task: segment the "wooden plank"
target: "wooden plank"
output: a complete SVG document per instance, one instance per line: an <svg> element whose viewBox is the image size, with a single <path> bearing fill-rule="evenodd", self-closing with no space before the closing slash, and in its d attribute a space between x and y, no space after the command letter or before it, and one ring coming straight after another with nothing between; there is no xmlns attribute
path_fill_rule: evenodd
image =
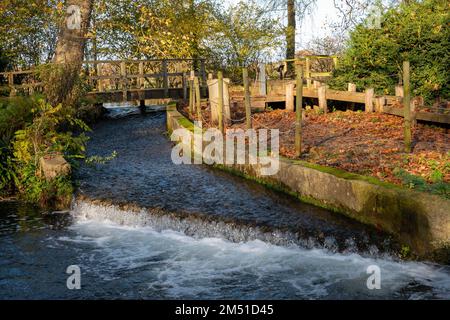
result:
<svg viewBox="0 0 450 320"><path fill-rule="evenodd" d="M332 76L332 72L312 72L310 73L311 77L330 77Z"/></svg>
<svg viewBox="0 0 450 320"><path fill-rule="evenodd" d="M294 111L294 85L293 83L289 83L286 85L285 92L286 90L285 106L286 110L290 111Z"/></svg>
<svg viewBox="0 0 450 320"><path fill-rule="evenodd" d="M327 100L332 100L348 102L363 103L365 103L365 93L354 92L342 91L328 89L326 97L327 97Z"/></svg>
<svg viewBox="0 0 450 320"><path fill-rule="evenodd" d="M8 77L11 73L13 75L28 74L35 73L35 70L31 69L31 70L18 71L2 72L0 74L2 76Z"/></svg>
<svg viewBox="0 0 450 320"><path fill-rule="evenodd" d="M431 122L441 123L446 124L450 124L450 114L442 114L427 112L417 112L416 115L416 119L419 120ZM383 110L383 114L384 113L401 117L404 117L404 112L403 108L397 108L390 106L384 106Z"/></svg>
<svg viewBox="0 0 450 320"><path fill-rule="evenodd" d="M298 158L301 156L302 134L302 105L303 83L303 69L301 65L298 65L296 72L296 108L295 113L296 111L295 134L295 153Z"/></svg>
<svg viewBox="0 0 450 320"><path fill-rule="evenodd" d="M374 98L374 89L372 88L367 88L365 91L365 111L368 112L374 112L373 100Z"/></svg>
<svg viewBox="0 0 450 320"><path fill-rule="evenodd" d="M404 121L404 136L405 152L410 153L411 151L412 139L411 120L410 97L410 65L409 61L403 61L403 91L404 97L403 101Z"/></svg>
<svg viewBox="0 0 450 320"><path fill-rule="evenodd" d="M328 112L327 101L326 95L327 87L326 85L323 85L318 88L319 109L320 108L325 114Z"/></svg>
<svg viewBox="0 0 450 320"><path fill-rule="evenodd" d="M163 82L164 93L164 97L168 98L168 90L169 86L168 79L168 69L167 60L163 60L162 63Z"/></svg>
<svg viewBox="0 0 450 320"><path fill-rule="evenodd" d="M243 68L243 74L244 94L244 102L246 117L246 126L247 130L252 128L251 115L251 103L250 92L248 74L248 70L247 68Z"/></svg>

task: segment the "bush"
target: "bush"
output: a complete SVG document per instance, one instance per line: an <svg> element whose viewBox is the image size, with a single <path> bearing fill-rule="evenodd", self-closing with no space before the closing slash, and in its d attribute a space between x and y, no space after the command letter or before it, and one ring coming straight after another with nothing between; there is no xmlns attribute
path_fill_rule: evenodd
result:
<svg viewBox="0 0 450 320"><path fill-rule="evenodd" d="M399 178L402 181L403 185L409 188L424 192L428 192L430 193L439 195L450 199L450 184L445 182L441 179L437 179L434 183L430 184L422 177L411 174L403 169L397 168L394 171L395 176Z"/></svg>
<svg viewBox="0 0 450 320"><path fill-rule="evenodd" d="M31 97L22 97L6 98L0 99L0 143L4 146L8 145L14 136L15 131L24 128L26 124L32 122L32 110L38 105L38 101L43 97L37 96L33 96Z"/></svg>
<svg viewBox="0 0 450 320"><path fill-rule="evenodd" d="M405 1L396 8L391 8L382 15L382 24L380 29L368 29L364 24L357 26L350 36L348 48L334 73L334 77L329 83L331 87L345 90L348 82L355 83L359 89L374 87L378 93L387 94L393 94L395 86L401 78L403 60L409 60L411 64L411 84L414 95L423 96L428 104L439 98L448 99L450 94L450 71L448 67L450 63L450 29L448 25L450 14L448 8L448 2L444 0Z"/></svg>
<svg viewBox="0 0 450 320"><path fill-rule="evenodd" d="M89 89L87 82L83 78L80 73L80 66L76 65L68 65L47 64L41 65L37 68L37 76L43 84L44 93L48 102L52 105L62 104L66 107L72 108L76 108L81 105Z"/></svg>
<svg viewBox="0 0 450 320"><path fill-rule="evenodd" d="M42 157L57 154L63 155L73 165L75 164L74 159L84 158L85 144L88 139L83 132L89 130L84 122L72 116L74 111L69 108L63 108L61 104L54 107L42 99L33 111L33 120L30 124L26 125L24 129L16 131L13 143L13 153L16 164L17 178L17 186L20 192L25 195L27 200L49 206L63 206L67 204L72 194L72 186L69 178L61 177L51 181L46 181L39 173L39 161ZM79 134L74 134L72 130L83 131Z"/></svg>

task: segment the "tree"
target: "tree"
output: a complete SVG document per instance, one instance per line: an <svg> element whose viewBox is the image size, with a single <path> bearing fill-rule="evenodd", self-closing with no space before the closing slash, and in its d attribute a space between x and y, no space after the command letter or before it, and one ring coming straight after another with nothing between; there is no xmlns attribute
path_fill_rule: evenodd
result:
<svg viewBox="0 0 450 320"><path fill-rule="evenodd" d="M8 64L8 60L5 54L4 53L3 49L0 46L0 72L2 72L7 68Z"/></svg>
<svg viewBox="0 0 450 320"><path fill-rule="evenodd" d="M99 54L105 57L118 58L194 58L202 55L202 41L209 32L212 21L212 13L214 9L214 3L209 0L162 0L158 1L150 0L100 0L96 2L95 15L95 35Z"/></svg>
<svg viewBox="0 0 450 320"><path fill-rule="evenodd" d="M50 61L54 53L58 27L58 21L62 13L62 6L58 6L59 1L53 0L2 0L0 3L0 40L3 54L8 60L10 68L22 68L27 69L46 61Z"/></svg>
<svg viewBox="0 0 450 320"><path fill-rule="evenodd" d="M212 33L204 40L204 45L207 49L212 60L216 62L214 67L217 69L224 69L229 77L237 81L241 81L242 75L242 67L255 66L262 60L266 60L277 47L281 44L280 37L282 33L282 29L278 19L272 18L266 14L265 10L254 2L240 2L236 5L230 7L228 11L224 11L216 14L215 25Z"/></svg>
<svg viewBox="0 0 450 320"><path fill-rule="evenodd" d="M315 2L315 0L267 0L269 11L279 10L283 8L287 10L287 27L285 28L286 50L286 60L288 60L287 67L287 71L286 75L291 77L295 74L295 70L293 61L288 61L295 59L296 45L296 34L298 33L297 26L297 21L301 22L304 17L306 12L310 10Z"/></svg>
<svg viewBox="0 0 450 320"><path fill-rule="evenodd" d="M63 64L80 67L84 57L84 51L86 43L86 39L88 32L93 4L93 0L69 0L67 3L67 14L60 27L57 44L55 52L54 62L58 64Z"/></svg>
<svg viewBox="0 0 450 320"><path fill-rule="evenodd" d="M448 99L450 94L450 72L448 68L450 61L448 53L450 49L450 30L448 23L450 16L448 9L448 2L444 0L424 0L422 1L410 1L389 9L382 15L380 28L370 28L364 23L358 25L351 33L347 48L330 84L336 88L345 88L347 82L356 83L359 88L374 87L381 93L390 94L394 93L394 86L401 80L402 64L403 60L409 60L411 64L411 86L415 95L423 96L427 102L432 103L434 99Z"/></svg>

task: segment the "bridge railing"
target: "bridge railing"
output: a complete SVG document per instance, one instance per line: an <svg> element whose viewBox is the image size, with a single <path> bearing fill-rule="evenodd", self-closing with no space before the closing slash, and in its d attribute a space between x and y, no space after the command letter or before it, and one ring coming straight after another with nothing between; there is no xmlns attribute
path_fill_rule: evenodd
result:
<svg viewBox="0 0 450 320"><path fill-rule="evenodd" d="M150 60L109 60L85 61L84 63L87 74L87 80L93 89L91 93L106 93L123 92L124 96L130 91L149 90L156 89L164 91L164 96L168 96L169 89L176 88L183 88L192 69L197 69L196 75L201 79L201 86L206 86L206 72L204 59L154 59Z"/></svg>
<svg viewBox="0 0 450 320"><path fill-rule="evenodd" d="M83 72L86 80L90 88L90 94L111 93L122 92L124 99L128 96L128 92L150 90L163 90L165 97L168 97L170 89L177 88L185 88L189 77L192 70L196 70L195 75L199 77L202 87L206 87L206 78L205 59L152 59L148 60L105 60L83 61ZM15 95L20 92L26 94L31 94L43 87L36 70L25 70L19 71L4 72L0 73L0 91L8 91L11 96Z"/></svg>
<svg viewBox="0 0 450 320"><path fill-rule="evenodd" d="M14 96L20 92L26 94L32 94L36 91L41 90L42 84L39 79L37 75L35 70L20 70L22 71L0 72L0 92L9 92L9 96Z"/></svg>

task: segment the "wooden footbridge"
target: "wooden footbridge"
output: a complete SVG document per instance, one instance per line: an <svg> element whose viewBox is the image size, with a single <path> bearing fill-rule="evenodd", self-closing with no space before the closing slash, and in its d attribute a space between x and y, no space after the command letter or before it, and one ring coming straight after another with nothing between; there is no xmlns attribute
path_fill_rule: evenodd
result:
<svg viewBox="0 0 450 320"><path fill-rule="evenodd" d="M206 72L204 59L152 59L150 60L100 60L83 62L82 76L89 88L88 96L99 102L117 102L156 99L186 99L188 92L188 80L192 75L190 70L197 70L193 72L199 79L202 95L206 96ZM8 91L11 96L19 94L29 94L42 90L42 84L38 77L38 73L33 70L25 70L0 73L0 90Z"/></svg>

